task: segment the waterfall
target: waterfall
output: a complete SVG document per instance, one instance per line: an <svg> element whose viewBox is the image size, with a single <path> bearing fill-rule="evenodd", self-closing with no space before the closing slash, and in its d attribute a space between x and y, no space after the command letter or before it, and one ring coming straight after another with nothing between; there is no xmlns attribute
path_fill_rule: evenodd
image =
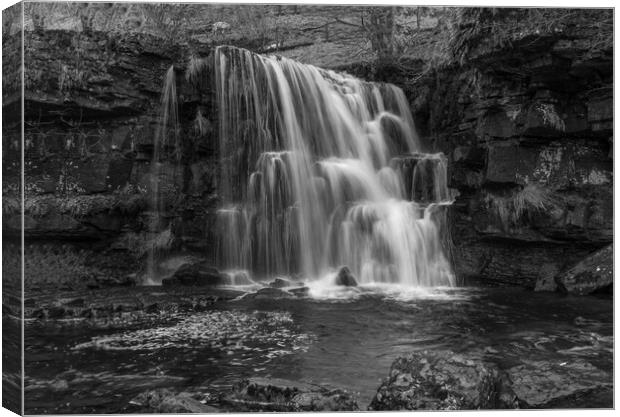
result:
<svg viewBox="0 0 620 417"><path fill-rule="evenodd" d="M165 196L162 187L162 177L170 175L174 178L175 173L173 168L171 173L169 168L165 166L161 159L173 144L176 155L179 155L179 125L175 70L174 66L170 66L167 72L163 83L157 129L154 137L153 152L150 169L150 206L149 231L153 236L149 241L147 250L146 283L151 284L157 283L159 272L157 266L157 254L165 249L171 240L171 234L169 229L161 231L163 225L162 216L166 209L165 204Z"/></svg>
<svg viewBox="0 0 620 417"><path fill-rule="evenodd" d="M396 283L411 286L454 285L454 277L441 245L442 218L451 199L447 183L447 162L444 155L424 153L417 137L407 101L402 90L390 84L368 83L348 75L325 70L281 57L266 57L233 47L218 47L215 52L216 91L219 110L222 208L217 212L220 235L218 258L221 269L248 269L256 278L299 274L305 279L314 279L333 272L340 266L347 265L361 283Z"/></svg>

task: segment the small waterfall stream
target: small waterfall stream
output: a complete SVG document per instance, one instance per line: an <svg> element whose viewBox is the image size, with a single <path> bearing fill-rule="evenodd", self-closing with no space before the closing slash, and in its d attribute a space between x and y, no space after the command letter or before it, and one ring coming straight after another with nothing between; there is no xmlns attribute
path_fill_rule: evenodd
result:
<svg viewBox="0 0 620 417"><path fill-rule="evenodd" d="M452 201L447 184L447 161L444 155L425 153L416 135L411 113L402 90L392 85L365 82L351 76L306 65L282 57L266 57L233 47L218 47L215 53L216 90L219 109L222 208L218 212L218 224L220 228L219 267L226 270L248 270L254 277L297 276L307 280L333 275L339 266L347 265L361 284L394 283L410 286L454 286L454 276L442 248L445 209Z"/></svg>
<svg viewBox="0 0 620 417"><path fill-rule="evenodd" d="M164 189L162 191L162 175L175 175L174 169L166 166L162 159L170 146L177 144L179 137L179 123L175 69L172 64L166 73L162 89L158 124L153 143L153 153L150 168L150 210L149 231L154 236L150 239L147 251L147 260L145 280L147 285L159 284L160 280L158 267L157 256L170 237L170 229L159 232L162 228L162 216L166 213Z"/></svg>

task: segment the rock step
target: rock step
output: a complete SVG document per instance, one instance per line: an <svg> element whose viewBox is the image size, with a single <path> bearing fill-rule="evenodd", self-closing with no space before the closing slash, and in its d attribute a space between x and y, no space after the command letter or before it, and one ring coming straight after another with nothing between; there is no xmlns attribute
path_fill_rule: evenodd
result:
<svg viewBox="0 0 620 417"><path fill-rule="evenodd" d="M588 256L566 271L557 275L555 281L560 291L566 293L582 295L598 292L604 292L613 293L613 245L609 245L604 248Z"/></svg>
<svg viewBox="0 0 620 417"><path fill-rule="evenodd" d="M479 358L470 357L447 350L441 351L419 351L393 361L388 377L382 383L368 408L373 411L390 410L455 410L523 408L611 408L613 404L613 379L611 374L599 369L582 359L563 360L527 361L506 370L501 370L494 364Z"/></svg>

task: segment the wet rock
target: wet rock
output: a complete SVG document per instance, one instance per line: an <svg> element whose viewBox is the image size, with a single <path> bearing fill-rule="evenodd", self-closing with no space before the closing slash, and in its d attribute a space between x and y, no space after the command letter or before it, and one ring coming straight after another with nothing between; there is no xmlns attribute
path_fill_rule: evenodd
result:
<svg viewBox="0 0 620 417"><path fill-rule="evenodd" d="M256 299L254 300L263 299L277 299L290 298L294 298L294 295L286 291L280 289L267 287L269 288L263 288L254 293L246 294L242 299Z"/></svg>
<svg viewBox="0 0 620 417"><path fill-rule="evenodd" d="M335 281L335 285L344 286L358 286L356 279L347 266L343 266L339 271L336 277Z"/></svg>
<svg viewBox="0 0 620 417"><path fill-rule="evenodd" d="M590 294L596 292L602 292L611 291L613 283L613 244L606 247L590 255L565 272L561 273L554 278L561 292L581 295Z"/></svg>
<svg viewBox="0 0 620 417"><path fill-rule="evenodd" d="M421 409L440 410L515 408L515 398L496 367L492 365L476 359L470 359L450 351L423 351L399 358L392 364L388 378L383 381L370 405L368 410L416 410Z"/></svg>
<svg viewBox="0 0 620 417"><path fill-rule="evenodd" d="M513 137L516 133L516 127L514 121L510 118L506 112L490 112L485 115L479 123L477 132L482 138L486 135L493 137L506 138Z"/></svg>
<svg viewBox="0 0 620 417"><path fill-rule="evenodd" d="M174 273L172 277L163 279L161 284L164 286L211 286L224 285L228 284L228 277L224 274L220 273L217 269L203 262L194 264L186 264L182 266Z"/></svg>
<svg viewBox="0 0 620 417"><path fill-rule="evenodd" d="M454 163L460 163L465 165L471 167L483 168L485 166L487 150L485 148L472 146L456 146L453 152L453 159Z"/></svg>
<svg viewBox="0 0 620 417"><path fill-rule="evenodd" d="M220 410L211 406L203 404L194 398L188 393L175 393L165 388L141 393L130 401L130 404L140 408L139 412L150 413L210 413L219 412Z"/></svg>
<svg viewBox="0 0 620 417"><path fill-rule="evenodd" d="M138 281L137 274L133 273L118 277L112 276L104 274L92 274L85 279L81 284L85 285L88 289L98 289L112 287L132 287L137 285Z"/></svg>
<svg viewBox="0 0 620 417"><path fill-rule="evenodd" d="M82 308L85 306L85 302L83 298L74 298L76 299L60 300L61 304L66 307L73 308Z"/></svg>
<svg viewBox="0 0 620 417"><path fill-rule="evenodd" d="M281 288L288 287L292 285L291 281L288 280L283 278L276 278L276 279L268 284L270 287L275 288Z"/></svg>
<svg viewBox="0 0 620 417"><path fill-rule="evenodd" d="M612 378L610 374L600 370L582 359L567 361L529 361L524 364L511 368L507 372L512 388L517 396L521 408L554 408L593 407L593 401L603 407L613 407Z"/></svg>
<svg viewBox="0 0 620 417"><path fill-rule="evenodd" d="M250 285L254 284L253 280L250 278L249 274L245 271L235 271L237 272L230 273L228 274L229 284L234 286L245 285Z"/></svg>
<svg viewBox="0 0 620 417"><path fill-rule="evenodd" d="M436 189L432 184L443 180L437 176L443 172L443 168L447 163L447 158L441 153L435 154L415 153L410 155L393 158L390 162L390 166L398 173L403 182L404 190L408 190L406 193L406 199L413 201L424 203L437 202L449 198L442 189Z"/></svg>
<svg viewBox="0 0 620 417"><path fill-rule="evenodd" d="M283 412L300 411L355 411L359 409L355 400L351 394L344 390L280 379L253 378L242 381L234 386L232 394L224 398L223 402L235 411L279 411Z"/></svg>
<svg viewBox="0 0 620 417"><path fill-rule="evenodd" d="M603 99L589 101L587 104L588 116L588 122L598 122L606 120L613 120L613 100L608 97L601 98Z"/></svg>
<svg viewBox="0 0 620 417"><path fill-rule="evenodd" d="M44 314L46 318L50 319L54 319L61 318L65 316L67 310L63 307L58 306L56 307L50 307L50 308L46 310Z"/></svg>
<svg viewBox="0 0 620 417"><path fill-rule="evenodd" d="M309 288L304 286L303 287L293 288L288 289L288 292L298 297L303 297L308 296L309 292Z"/></svg>
<svg viewBox="0 0 620 417"><path fill-rule="evenodd" d="M557 289L557 285L554 279L555 275L559 272L557 266L550 263L547 263L541 266L540 273L535 286L534 291L554 291Z"/></svg>
<svg viewBox="0 0 620 417"><path fill-rule="evenodd" d="M530 177L536 168L538 155L537 150L516 145L499 145L488 148L488 158L486 174L486 181L497 183L524 183L524 178Z"/></svg>

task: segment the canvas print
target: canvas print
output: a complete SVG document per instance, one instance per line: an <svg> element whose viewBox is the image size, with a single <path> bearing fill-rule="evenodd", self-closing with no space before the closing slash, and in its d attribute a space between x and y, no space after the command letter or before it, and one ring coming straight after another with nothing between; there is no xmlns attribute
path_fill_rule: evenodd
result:
<svg viewBox="0 0 620 417"><path fill-rule="evenodd" d="M2 11L2 200L3 406L19 414L181 413L613 408L613 9L553 8L187 3L23 2Z"/></svg>

